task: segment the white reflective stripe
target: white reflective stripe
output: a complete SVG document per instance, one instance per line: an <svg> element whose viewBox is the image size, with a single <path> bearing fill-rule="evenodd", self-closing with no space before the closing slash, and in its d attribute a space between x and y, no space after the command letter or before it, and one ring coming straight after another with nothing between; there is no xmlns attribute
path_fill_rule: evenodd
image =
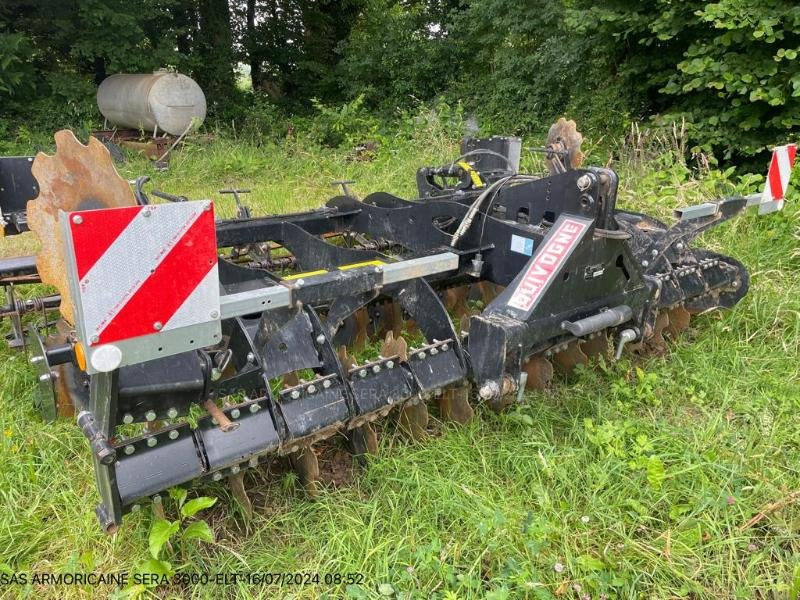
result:
<svg viewBox="0 0 800 600"><path fill-rule="evenodd" d="M213 320L219 318L219 286L218 265L215 264L206 276L199 282L197 286L164 326L163 331L196 324L198 320ZM216 316L211 315L211 311L216 311Z"/></svg>
<svg viewBox="0 0 800 600"><path fill-rule="evenodd" d="M789 151L788 146L783 146L777 150L778 166L780 175L781 185L780 198L783 198L785 194L791 174L791 169L792 169L789 158Z"/></svg>
<svg viewBox="0 0 800 600"><path fill-rule="evenodd" d="M204 204L199 202L168 205L170 210L159 216L159 205L148 206L139 212L79 283L85 330L89 336L99 335L149 277L153 271L202 213ZM151 216L145 216L148 210Z"/></svg>

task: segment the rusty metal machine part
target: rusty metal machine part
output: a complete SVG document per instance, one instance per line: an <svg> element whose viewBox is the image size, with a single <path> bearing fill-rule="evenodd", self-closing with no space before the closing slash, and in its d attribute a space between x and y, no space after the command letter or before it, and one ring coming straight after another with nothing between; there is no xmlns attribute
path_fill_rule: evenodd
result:
<svg viewBox="0 0 800 600"><path fill-rule="evenodd" d="M574 120L567 120L562 116L555 124L550 127L545 145L545 149L548 168L551 174L564 172L567 168L578 169L583 163L584 155L581 150L583 135L577 130L577 126Z"/></svg>

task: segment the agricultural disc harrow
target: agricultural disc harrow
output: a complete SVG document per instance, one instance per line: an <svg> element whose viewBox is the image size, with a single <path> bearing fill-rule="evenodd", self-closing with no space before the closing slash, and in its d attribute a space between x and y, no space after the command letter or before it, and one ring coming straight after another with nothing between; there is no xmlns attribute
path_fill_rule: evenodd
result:
<svg viewBox="0 0 800 600"><path fill-rule="evenodd" d="M462 156L447 166L421 168L417 174L419 199L411 201L380 191L359 200L346 190L317 211L253 218L236 191L237 219L215 221L213 203L152 192L173 202L151 204L140 178L133 187L118 176L104 147L95 140L83 147L68 130L56 134L57 152L32 161L11 159L0 165L17 170L15 181L27 182L4 206L17 231L34 230L42 242L40 256L9 259L0 264L0 282L8 287L40 281L57 287L58 295L22 300L14 296L1 311L12 319L19 342L23 312L41 313L45 322L27 327L27 344L38 373L36 401L45 420L72 413L90 443L100 501L95 511L104 530L113 532L127 513L167 489L199 479L228 479L239 501L248 507L242 472L273 456L288 456L308 493L315 494L319 469L314 444L340 434L356 455L376 451L375 421L396 412L402 427L417 438L426 435L429 402L437 401L442 418L465 423L479 401L499 410L522 397L525 389L547 389L556 370L567 373L596 356L619 357L625 346L640 352L661 352L665 335L675 335L688 327L690 315L733 306L748 292L748 273L739 261L691 245L697 235L757 204L764 213L780 207L795 147L776 148L773 164L778 173L761 196L726 198L681 210L674 224L616 208L617 176L612 169L582 166L581 137L573 122L561 120L552 127L543 151L550 173L543 176L519 174L519 138L464 139ZM18 200L32 196L25 211Z"/></svg>

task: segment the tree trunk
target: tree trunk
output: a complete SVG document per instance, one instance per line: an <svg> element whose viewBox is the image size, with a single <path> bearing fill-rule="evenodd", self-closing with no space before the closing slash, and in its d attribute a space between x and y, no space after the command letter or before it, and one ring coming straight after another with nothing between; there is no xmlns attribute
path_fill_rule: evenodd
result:
<svg viewBox="0 0 800 600"><path fill-rule="evenodd" d="M197 31L197 15L193 0L179 0L174 6L172 12L174 27L177 32L176 39L176 45L179 53L185 57L191 56L192 51L192 46L191 44L192 34L196 35Z"/></svg>
<svg viewBox="0 0 800 600"><path fill-rule="evenodd" d="M198 4L200 23L200 28L198 53L202 67L196 74L199 82L209 96L212 102L218 102L232 96L234 91L234 57L232 43L231 23L228 0L199 0Z"/></svg>
<svg viewBox="0 0 800 600"><path fill-rule="evenodd" d="M101 56L94 56L93 67L95 83L97 86L107 77L105 57Z"/></svg>
<svg viewBox="0 0 800 600"><path fill-rule="evenodd" d="M251 83L253 90L259 90L262 80L262 71L260 54L258 50L258 44L255 21L256 11L256 0L247 0L246 11L246 45L250 70Z"/></svg>

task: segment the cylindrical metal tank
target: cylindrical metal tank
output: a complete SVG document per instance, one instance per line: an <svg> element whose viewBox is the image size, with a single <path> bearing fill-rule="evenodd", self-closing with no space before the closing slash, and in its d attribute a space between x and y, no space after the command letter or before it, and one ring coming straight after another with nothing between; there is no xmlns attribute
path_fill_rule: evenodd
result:
<svg viewBox="0 0 800 600"><path fill-rule="evenodd" d="M97 102L101 113L113 125L153 132L157 126L159 131L175 135L182 135L194 120L197 128L206 116L206 101L202 90L196 82L188 76L173 72L159 71L152 74L116 74L109 77L100 84L97 93Z"/></svg>

